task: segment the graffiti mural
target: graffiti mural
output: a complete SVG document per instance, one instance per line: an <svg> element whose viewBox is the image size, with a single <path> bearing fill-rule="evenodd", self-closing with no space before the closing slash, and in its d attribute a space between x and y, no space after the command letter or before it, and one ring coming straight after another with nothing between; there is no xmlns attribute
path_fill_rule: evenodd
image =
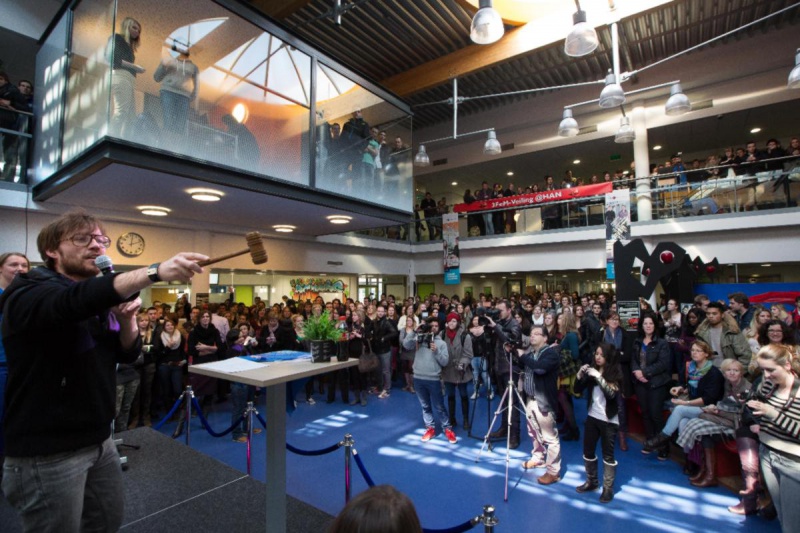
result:
<svg viewBox="0 0 800 533"><path fill-rule="evenodd" d="M346 297L347 291L347 285L344 281L325 278L298 278L290 280L291 294L292 299L299 302L309 299L313 301L318 296L322 293L336 293Z"/></svg>

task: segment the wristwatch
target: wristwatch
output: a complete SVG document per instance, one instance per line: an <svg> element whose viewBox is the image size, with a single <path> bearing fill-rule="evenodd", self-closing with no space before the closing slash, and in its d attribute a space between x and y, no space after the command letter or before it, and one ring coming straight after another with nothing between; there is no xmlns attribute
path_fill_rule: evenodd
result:
<svg viewBox="0 0 800 533"><path fill-rule="evenodd" d="M158 268L160 265L160 263L154 263L148 267L147 271L147 275L150 280L155 283L162 281L158 274Z"/></svg>

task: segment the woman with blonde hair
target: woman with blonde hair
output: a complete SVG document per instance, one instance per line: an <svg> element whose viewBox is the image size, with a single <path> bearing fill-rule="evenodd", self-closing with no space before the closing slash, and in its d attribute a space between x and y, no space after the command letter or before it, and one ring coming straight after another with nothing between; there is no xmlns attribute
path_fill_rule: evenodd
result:
<svg viewBox="0 0 800 533"><path fill-rule="evenodd" d="M746 403L754 418L753 430L759 434L760 441L759 460L765 483L775 505L780 523L783 531L800 531L800 508L797 504L797 496L800 492L800 400L800 359L792 347L778 344L769 344L761 349L757 355L758 366L762 370L764 378L754 398Z"/></svg>
<svg viewBox="0 0 800 533"><path fill-rule="evenodd" d="M793 324L793 320L790 314L786 310L782 304L777 303L771 305L770 310L772 314L773 318L783 321L786 325L791 327Z"/></svg>
<svg viewBox="0 0 800 533"><path fill-rule="evenodd" d="M772 315L770 310L762 307L757 307L750 324L743 332L751 349L753 356L757 354L761 347L759 340L760 331L762 326L772 319Z"/></svg>
<svg viewBox="0 0 800 533"><path fill-rule="evenodd" d="M145 72L144 68L135 63L135 53L140 45L142 27L140 23L131 17L127 17L122 21L120 32L111 37L108 44L110 61L112 69L111 96L112 101L110 133L116 136L123 137L135 119L135 101L134 88L136 75Z"/></svg>

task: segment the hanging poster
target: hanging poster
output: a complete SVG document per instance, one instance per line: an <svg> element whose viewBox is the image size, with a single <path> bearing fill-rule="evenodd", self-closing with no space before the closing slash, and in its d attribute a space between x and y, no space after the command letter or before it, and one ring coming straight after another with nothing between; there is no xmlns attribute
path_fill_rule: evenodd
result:
<svg viewBox="0 0 800 533"><path fill-rule="evenodd" d="M458 215L455 213L447 213L442 216L443 252L443 258L444 280L445 285L449 285L460 284L460 258L458 230Z"/></svg>
<svg viewBox="0 0 800 533"><path fill-rule="evenodd" d="M619 189L605 194L605 209L604 218L606 234L606 251L607 279L611 280L615 279L613 248L614 242L621 241L625 244L630 240L630 226L631 222L630 213L630 191L627 189Z"/></svg>

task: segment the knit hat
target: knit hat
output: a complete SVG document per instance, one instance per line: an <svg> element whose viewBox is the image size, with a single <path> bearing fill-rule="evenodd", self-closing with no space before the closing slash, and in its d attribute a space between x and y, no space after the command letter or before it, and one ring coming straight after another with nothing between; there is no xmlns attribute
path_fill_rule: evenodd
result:
<svg viewBox="0 0 800 533"><path fill-rule="evenodd" d="M452 320L455 320L460 322L461 318L456 312L452 312L447 315L446 319L446 323Z"/></svg>

